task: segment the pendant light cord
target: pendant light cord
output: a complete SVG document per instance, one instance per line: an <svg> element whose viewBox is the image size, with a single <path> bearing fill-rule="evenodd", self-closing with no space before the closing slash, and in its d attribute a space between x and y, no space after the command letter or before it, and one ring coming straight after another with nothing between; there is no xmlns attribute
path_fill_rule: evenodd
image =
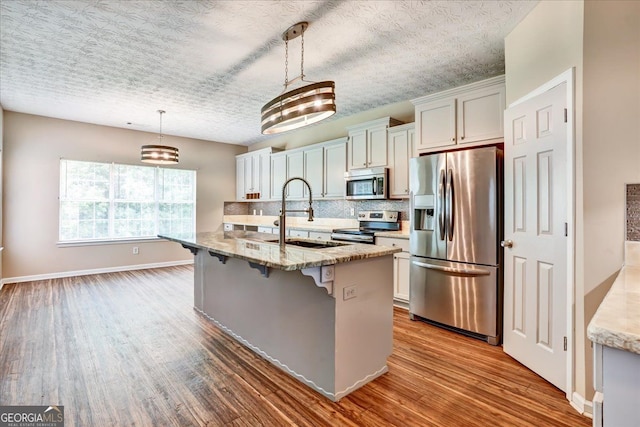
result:
<svg viewBox="0 0 640 427"><path fill-rule="evenodd" d="M285 92L289 86L288 73L288 45L289 39L287 36L285 39L285 81L284 88L283 92ZM301 34L301 56L300 77L300 81L305 81L304 78L305 77L304 72L304 29Z"/></svg>
<svg viewBox="0 0 640 427"><path fill-rule="evenodd" d="M160 123L159 138L161 142L163 140L162 127L162 115L166 112L163 110L158 110L158 111L160 115Z"/></svg>

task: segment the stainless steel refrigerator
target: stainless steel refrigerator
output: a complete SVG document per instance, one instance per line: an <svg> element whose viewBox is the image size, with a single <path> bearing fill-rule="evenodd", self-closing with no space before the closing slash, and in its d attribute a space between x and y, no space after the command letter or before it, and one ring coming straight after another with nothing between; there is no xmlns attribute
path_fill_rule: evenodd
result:
<svg viewBox="0 0 640 427"><path fill-rule="evenodd" d="M410 160L411 218L410 241L411 262L410 267L410 319L421 318L486 340L493 345L499 344L502 331L502 252L499 244L502 234L502 151L496 147L479 148L421 156Z"/></svg>

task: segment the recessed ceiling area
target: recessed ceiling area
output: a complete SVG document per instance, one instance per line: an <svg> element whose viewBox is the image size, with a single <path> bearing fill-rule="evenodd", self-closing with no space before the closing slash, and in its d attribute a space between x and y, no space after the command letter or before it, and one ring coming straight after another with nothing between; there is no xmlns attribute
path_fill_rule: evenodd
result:
<svg viewBox="0 0 640 427"><path fill-rule="evenodd" d="M307 81L335 80L337 113L328 120L345 117L377 107L422 96L504 73L504 38L531 10L538 1L156 1L75 0L59 1L10 0L0 2L0 103L6 110L90 123L153 132L157 131L157 109L167 110L162 125L165 134L236 144L249 145L271 138L260 133L260 108L284 89L285 48L281 33L296 22L309 21L304 40L304 70ZM290 41L288 63L289 79L300 75L300 38Z"/></svg>

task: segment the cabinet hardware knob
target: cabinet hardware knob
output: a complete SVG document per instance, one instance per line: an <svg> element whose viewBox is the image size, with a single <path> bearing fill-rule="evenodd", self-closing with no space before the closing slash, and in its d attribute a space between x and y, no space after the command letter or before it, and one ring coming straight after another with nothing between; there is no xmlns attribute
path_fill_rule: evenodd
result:
<svg viewBox="0 0 640 427"><path fill-rule="evenodd" d="M461 140L464 140L466 138L463 136L462 135Z"/></svg>
<svg viewBox="0 0 640 427"><path fill-rule="evenodd" d="M453 136L452 141L455 142L455 137L454 138Z"/></svg>
<svg viewBox="0 0 640 427"><path fill-rule="evenodd" d="M363 163L363 166L366 166L366 163Z"/></svg>

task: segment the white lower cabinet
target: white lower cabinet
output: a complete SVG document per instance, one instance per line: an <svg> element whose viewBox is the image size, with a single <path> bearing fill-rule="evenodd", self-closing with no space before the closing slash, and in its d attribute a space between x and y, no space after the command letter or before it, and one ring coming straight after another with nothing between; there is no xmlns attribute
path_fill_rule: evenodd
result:
<svg viewBox="0 0 640 427"><path fill-rule="evenodd" d="M410 254L407 252L402 252L394 254L394 298L405 302L409 302L409 288Z"/></svg>
<svg viewBox="0 0 640 427"><path fill-rule="evenodd" d="M309 236L309 232L307 231L290 229L288 231L288 235L291 237L297 237L308 238Z"/></svg>
<svg viewBox="0 0 640 427"><path fill-rule="evenodd" d="M331 239L331 233L329 232L309 232L309 238L311 239L325 241L330 241Z"/></svg>
<svg viewBox="0 0 640 427"><path fill-rule="evenodd" d="M271 228L273 227L258 226L258 227L257 231L263 233L271 233L269 234L277 233L277 231L278 229Z"/></svg>
<svg viewBox="0 0 640 427"><path fill-rule="evenodd" d="M394 254L394 271L393 273L394 299L405 303L409 303L409 291L410 283L409 278L410 264L409 243L408 239L382 237L377 237L375 240L376 245L396 247L400 247L404 251Z"/></svg>
<svg viewBox="0 0 640 427"><path fill-rule="evenodd" d="M640 426L640 392L638 385L640 381L640 354L603 345L594 342L594 387L596 392L593 401L593 427L635 427Z"/></svg>

